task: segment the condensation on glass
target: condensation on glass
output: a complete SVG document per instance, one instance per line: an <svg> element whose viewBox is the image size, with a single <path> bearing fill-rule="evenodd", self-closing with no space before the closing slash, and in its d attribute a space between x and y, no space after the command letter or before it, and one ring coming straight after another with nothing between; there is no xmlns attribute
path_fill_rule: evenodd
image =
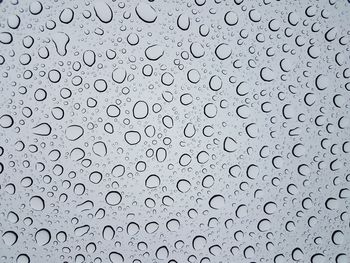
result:
<svg viewBox="0 0 350 263"><path fill-rule="evenodd" d="M1 0L0 5L0 263L50 262L55 263L194 263L273 262L350 263L350 58L350 3L346 0L293 1L261 0L102 0L92 1L30 0Z"/></svg>

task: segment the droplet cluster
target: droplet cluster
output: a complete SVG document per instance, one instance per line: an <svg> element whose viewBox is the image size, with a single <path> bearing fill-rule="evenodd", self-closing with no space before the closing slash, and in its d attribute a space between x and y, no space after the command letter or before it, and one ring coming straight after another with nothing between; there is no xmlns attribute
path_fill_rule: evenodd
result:
<svg viewBox="0 0 350 263"><path fill-rule="evenodd" d="M350 4L348 0L286 1L272 0L89 0L84 1L40 0L0 0L0 263L28 263L41 262L64 263L190 263L271 262L350 263Z"/></svg>

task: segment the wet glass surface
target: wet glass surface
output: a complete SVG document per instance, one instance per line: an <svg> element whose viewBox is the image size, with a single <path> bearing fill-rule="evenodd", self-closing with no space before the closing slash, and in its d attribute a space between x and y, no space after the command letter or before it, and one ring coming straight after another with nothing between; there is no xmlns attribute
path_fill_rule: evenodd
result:
<svg viewBox="0 0 350 263"><path fill-rule="evenodd" d="M121 0L75 1L37 1L1 0L0 9L0 262L147 263L195 263L272 262L350 263L350 257L350 99L350 3L345 0L298 1L252 0L125 1Z"/></svg>

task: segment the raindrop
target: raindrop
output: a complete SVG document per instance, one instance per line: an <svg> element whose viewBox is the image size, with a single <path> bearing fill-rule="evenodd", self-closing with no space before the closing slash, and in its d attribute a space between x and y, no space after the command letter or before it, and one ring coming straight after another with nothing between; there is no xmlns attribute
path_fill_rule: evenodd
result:
<svg viewBox="0 0 350 263"><path fill-rule="evenodd" d="M49 230L43 228L39 230L35 233L35 239L36 243L40 246L44 246L48 244L50 242L51 238L51 234Z"/></svg>
<svg viewBox="0 0 350 263"><path fill-rule="evenodd" d="M115 206L119 204L122 200L122 198L121 194L117 191L111 191L107 193L105 197L105 200L108 205Z"/></svg>
<svg viewBox="0 0 350 263"><path fill-rule="evenodd" d="M135 131L129 131L125 133L124 138L127 143L131 145L135 145L139 143L141 140L141 136L139 132Z"/></svg>
<svg viewBox="0 0 350 263"><path fill-rule="evenodd" d="M84 133L84 129L81 126L77 125L71 125L67 127L65 132L67 139L71 141L75 141L79 139Z"/></svg>
<svg viewBox="0 0 350 263"><path fill-rule="evenodd" d="M16 232L12 231L7 231L3 233L2 238L4 243L8 246L12 246L17 242L18 238L18 236Z"/></svg>
<svg viewBox="0 0 350 263"><path fill-rule="evenodd" d="M232 51L229 45L225 43L221 43L223 44L218 45L215 50L215 54L219 60L224 60L230 57L232 52Z"/></svg>
<svg viewBox="0 0 350 263"><path fill-rule="evenodd" d="M225 199L222 195L218 194L213 196L212 196L209 201L209 206L213 209L219 209L223 207L224 207L225 203Z"/></svg>
<svg viewBox="0 0 350 263"><path fill-rule="evenodd" d="M108 4L103 1L102 1L99 0L94 2L94 10L96 15L99 19L100 21L104 23L108 23L112 21L113 17L113 13L111 8Z"/></svg>
<svg viewBox="0 0 350 263"><path fill-rule="evenodd" d="M151 6L150 5L143 2L139 4L138 4L135 9L137 16L143 21L147 23L152 23L156 21L157 17L157 15L155 9Z"/></svg>
<svg viewBox="0 0 350 263"><path fill-rule="evenodd" d="M41 211L44 210L45 206L45 202L44 199L39 196L33 196L32 198L31 196L30 202L29 200L30 206L31 208L37 211Z"/></svg>

